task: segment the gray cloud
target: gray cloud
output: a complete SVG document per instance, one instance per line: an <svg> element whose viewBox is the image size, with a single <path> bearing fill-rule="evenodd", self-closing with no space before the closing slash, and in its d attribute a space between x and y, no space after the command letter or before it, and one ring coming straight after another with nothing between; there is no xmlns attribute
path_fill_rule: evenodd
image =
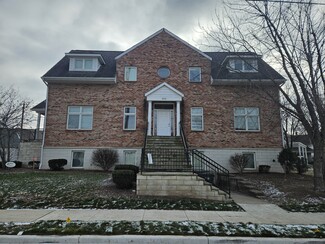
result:
<svg viewBox="0 0 325 244"><path fill-rule="evenodd" d="M105 0L95 0L91 1L85 0L1 0L0 5L0 85L5 86L13 85L19 89L22 95L30 97L36 104L46 97L46 87L41 80L41 76L63 57L64 53L74 49L119 50L125 50L162 28L165 27L188 42L194 44L195 30L198 26L198 21L205 23L210 20L211 14L219 0L150 0Z"/></svg>

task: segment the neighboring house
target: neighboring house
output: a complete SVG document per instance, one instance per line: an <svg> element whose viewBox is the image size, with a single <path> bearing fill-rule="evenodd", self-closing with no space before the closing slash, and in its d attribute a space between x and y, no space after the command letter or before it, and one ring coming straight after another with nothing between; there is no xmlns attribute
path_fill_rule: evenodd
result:
<svg viewBox="0 0 325 244"><path fill-rule="evenodd" d="M141 153L145 143L145 135L149 138L157 136L166 137L178 137L184 134L190 148L194 148L231 171L228 160L234 153L243 153L250 158L246 171L258 171L258 165L271 165L271 171L282 171L281 165L277 162L277 157L282 148L280 109L272 100L279 100L278 86L284 82L284 78L254 53L202 52L167 30L162 29L125 51L72 50L68 53L42 77L48 89L46 113L46 123L41 168L48 169L48 159L65 158L69 161L66 168L96 169L91 162L91 156L94 149L101 148L113 148L118 151L120 163L134 164L139 165L141 161ZM273 95L272 99L265 95L263 89L267 89L268 93Z"/></svg>
<svg viewBox="0 0 325 244"><path fill-rule="evenodd" d="M46 100L45 100L30 109L38 114L36 128L33 132L33 138L29 140L23 140L20 144L19 152L19 156L18 160L26 164L27 164L28 162L29 166L31 161L40 161L41 159L41 151L42 145L43 131L41 128L41 120L42 116L45 116Z"/></svg>
<svg viewBox="0 0 325 244"><path fill-rule="evenodd" d="M27 142L34 140L35 136L35 130L31 129L10 129L0 128L0 153L4 152L5 157L7 160L8 156L8 144L9 146L10 157L10 161L14 161L19 160L19 150L22 143ZM0 162L2 161L0 157Z"/></svg>
<svg viewBox="0 0 325 244"><path fill-rule="evenodd" d="M292 151L296 152L299 158L303 158L307 161L305 162L311 163L313 162L314 154L313 146L308 136L309 135L291 135L290 138L292 142Z"/></svg>

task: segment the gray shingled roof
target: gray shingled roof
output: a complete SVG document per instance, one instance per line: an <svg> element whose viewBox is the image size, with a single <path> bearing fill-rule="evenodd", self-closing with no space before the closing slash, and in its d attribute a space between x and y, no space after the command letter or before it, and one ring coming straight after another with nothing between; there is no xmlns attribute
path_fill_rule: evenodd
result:
<svg viewBox="0 0 325 244"><path fill-rule="evenodd" d="M122 51L103 51L81 50L72 50L68 53L73 54L100 54L104 60L106 64L101 66L97 72L85 71L86 72L78 71L69 71L69 57L65 56L53 67L42 77L100 77L98 78L115 77L116 66L115 57L122 53Z"/></svg>
<svg viewBox="0 0 325 244"><path fill-rule="evenodd" d="M225 64L221 65L227 56L245 56L249 55L258 56L254 53L244 52L203 52L212 58L212 67L211 74L213 79L242 79L247 80L254 79L258 80L263 79L277 79L284 80L283 76L282 76L269 65L260 58L258 58L258 66L259 72L243 73L235 73L231 72L227 69ZM122 51L103 51L81 50L73 50L68 53L73 54L100 54L103 58L106 64L101 66L97 72L91 72L69 71L69 57L65 56L53 67L42 77L95 77L100 78L115 77L116 67L115 57L124 52Z"/></svg>
<svg viewBox="0 0 325 244"><path fill-rule="evenodd" d="M226 61L223 65L224 60L229 56L235 57L252 56L257 56L257 54L250 52L204 52L212 58L212 69L211 74L213 79L243 79L252 80L250 79L257 80L265 79L278 80L276 79L284 80L284 77L282 76L269 65L260 57L257 57L258 63L258 72L247 72L249 73L241 72L235 73L228 70L226 66Z"/></svg>
<svg viewBox="0 0 325 244"><path fill-rule="evenodd" d="M44 100L32 108L31 109L32 111L41 109L45 109L46 105L46 100Z"/></svg>

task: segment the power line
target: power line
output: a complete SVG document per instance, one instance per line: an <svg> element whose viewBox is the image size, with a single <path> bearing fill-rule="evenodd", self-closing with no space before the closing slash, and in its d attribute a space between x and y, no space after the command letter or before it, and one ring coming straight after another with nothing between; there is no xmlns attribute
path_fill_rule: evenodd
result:
<svg viewBox="0 0 325 244"><path fill-rule="evenodd" d="M317 5L321 5L325 6L325 3L313 2L307 2L297 1L281 0L248 0L246 1L255 2L266 2L283 3L291 3L296 4Z"/></svg>

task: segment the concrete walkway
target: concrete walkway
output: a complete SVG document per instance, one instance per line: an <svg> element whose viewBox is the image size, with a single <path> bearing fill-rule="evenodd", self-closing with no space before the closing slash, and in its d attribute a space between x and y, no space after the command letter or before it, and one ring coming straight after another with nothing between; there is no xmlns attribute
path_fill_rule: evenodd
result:
<svg viewBox="0 0 325 244"><path fill-rule="evenodd" d="M42 220L65 220L69 217L73 221L79 220L88 222L97 221L122 220L131 221L149 220L166 221L200 221L223 222L246 222L269 224L325 224L325 213L291 213L284 210L275 205L271 204L259 199L239 194L233 193L232 197L234 201L244 208L246 212L220 211L191 211L169 210L105 210L75 209L25 210L0 210L0 222L8 222L25 223L34 222ZM0 243L77 243L132 243L136 244L155 243L198 243L202 244L221 243L264 243L270 244L277 243L286 243L290 244L299 243L323 243L323 239L307 238L298 239L292 238L255 238L246 237L182 236L147 236L137 235L99 236L95 235L53 236L19 235L2 235L0 238Z"/></svg>
<svg viewBox="0 0 325 244"><path fill-rule="evenodd" d="M123 220L128 221L196 221L223 222L231 222L236 223L240 222L247 223L249 222L259 224L325 224L325 213L294 213L286 211L277 206L258 199L235 193L231 196L246 212L222 211L201 211L179 210L117 210L83 209L51 209L47 210L43 209L37 210L32 209L6 210L0 210L0 222L21 222L19 223L34 222L44 220L65 220L69 217L73 221L84 221L88 222L97 221Z"/></svg>

